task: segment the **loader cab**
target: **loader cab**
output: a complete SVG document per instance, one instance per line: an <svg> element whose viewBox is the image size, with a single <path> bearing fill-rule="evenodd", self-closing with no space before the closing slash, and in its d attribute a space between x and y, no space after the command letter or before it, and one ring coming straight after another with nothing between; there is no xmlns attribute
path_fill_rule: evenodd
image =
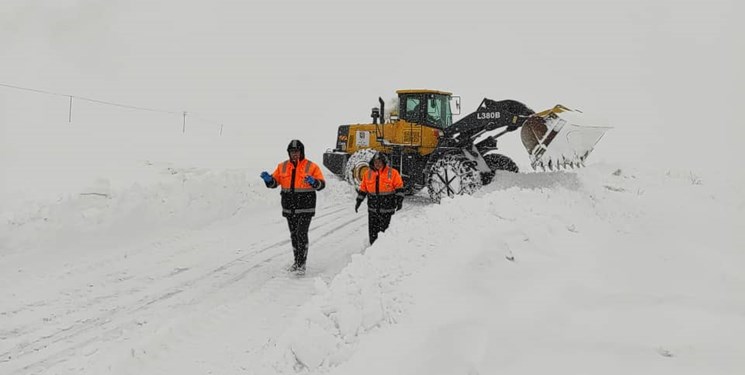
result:
<svg viewBox="0 0 745 375"><path fill-rule="evenodd" d="M406 90L398 91L399 97L399 113L400 119L410 122L424 125L440 129L444 129L452 125L452 114L450 105L451 97L450 93L431 90L420 91Z"/></svg>

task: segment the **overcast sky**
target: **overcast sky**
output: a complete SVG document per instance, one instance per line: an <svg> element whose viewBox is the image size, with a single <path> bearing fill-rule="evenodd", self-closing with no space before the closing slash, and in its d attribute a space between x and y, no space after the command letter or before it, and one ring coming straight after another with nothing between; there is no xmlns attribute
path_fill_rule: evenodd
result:
<svg viewBox="0 0 745 375"><path fill-rule="evenodd" d="M745 98L745 28L738 17L745 9L738 0L692 1L447 1L164 1L4 0L0 6L0 82L175 112L190 111L190 130L216 134L220 123L238 147L265 148L273 158L282 156L282 146L290 138L303 138L316 159L333 143L337 125L369 121L370 108L376 105L378 95L388 100L399 88L431 88L451 91L463 98L464 112L472 111L483 97L521 100L537 111L559 103L598 115L615 128L601 142L593 157L640 162L650 157L665 158L680 165L702 168L743 158L738 144L745 134L738 111ZM5 138L3 160L14 159L9 150L29 149L41 133L19 134L36 126L67 124L68 101L61 97L40 99L41 95L2 88L0 92L0 125ZM148 113L134 115L80 102L73 108L78 127L93 123L102 132L139 131L132 123L177 133L181 127L181 118ZM518 144L517 136L504 138L503 145ZM513 156L523 166L528 155ZM95 130L85 133L98 143ZM45 141L45 151L57 141Z"/></svg>

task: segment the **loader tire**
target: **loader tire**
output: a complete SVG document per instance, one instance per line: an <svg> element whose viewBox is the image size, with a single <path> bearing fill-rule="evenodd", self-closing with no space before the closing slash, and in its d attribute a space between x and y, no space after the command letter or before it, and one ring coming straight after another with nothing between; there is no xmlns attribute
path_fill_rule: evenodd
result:
<svg viewBox="0 0 745 375"><path fill-rule="evenodd" d="M355 152L350 156L346 163L344 174L345 180L356 188L360 185L363 173L366 173L369 168L369 163L376 151L376 150L367 148L369 149L362 149Z"/></svg>
<svg viewBox="0 0 745 375"><path fill-rule="evenodd" d="M520 171L516 163L508 157L500 154L494 154L489 154L484 156L484 159L492 172L490 173L482 173L481 176L483 186L491 183L496 173L496 171L500 170L517 173Z"/></svg>
<svg viewBox="0 0 745 375"><path fill-rule="evenodd" d="M435 201L439 203L443 197L453 197L457 195L471 194L478 190L482 185L481 174L476 168L474 162L461 155L456 154L452 155L445 155L434 163L431 168L427 180L427 186L430 197Z"/></svg>

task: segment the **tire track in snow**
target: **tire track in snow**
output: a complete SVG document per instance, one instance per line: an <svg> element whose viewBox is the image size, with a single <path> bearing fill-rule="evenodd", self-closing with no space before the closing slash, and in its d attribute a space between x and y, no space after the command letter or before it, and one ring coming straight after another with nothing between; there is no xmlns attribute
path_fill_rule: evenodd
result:
<svg viewBox="0 0 745 375"><path fill-rule="evenodd" d="M182 232L173 234L165 239L158 239L146 246L135 246L133 251L129 249L126 252L127 256L133 257L150 250L154 247L161 248L167 248L172 246L185 238L185 234ZM105 268L108 264L121 261L121 255L117 253L116 257L108 257L89 264L83 267L68 269L64 275L76 275L91 269L96 269ZM40 301L34 301L7 311L0 312L0 316L9 316L18 314L28 310L33 310L36 308L63 300L63 298L57 298ZM337 204L331 207L331 209L322 211L313 219L315 220L336 215L348 208ZM93 299L97 302L110 299L122 293L116 293L108 295L98 296ZM289 240L282 240L268 246L259 251L268 250L275 246L280 246L289 243ZM281 224L285 220L282 217L271 225ZM326 224L321 224L310 228L311 233L316 229ZM70 291L61 293L67 296L76 291ZM135 276L129 276L118 281L124 281ZM234 261L241 261L246 256L235 259ZM96 304L90 304L83 307L86 308ZM229 266L232 262L222 265ZM138 288L134 288L127 291L133 291ZM17 327L14 333L18 333Z"/></svg>
<svg viewBox="0 0 745 375"><path fill-rule="evenodd" d="M194 278L187 280L154 295L148 295L139 299L132 308L120 305L93 318L79 319L73 323L52 333L19 344L7 351L0 354L0 363L18 363L24 371L39 367L48 367L63 362L76 351L103 338L110 341L122 335L123 331L137 328L138 323L132 320L131 317L182 294L186 291L192 291L195 286L219 275L217 282L202 288L200 296L207 295L240 281L258 269L270 265L279 258L288 255L281 248L289 243L289 239L275 242L236 258ZM336 205L318 214L309 232L324 238L343 228L362 220L365 216L360 216L340 222L340 213L349 209L345 206L338 209ZM92 303L82 308L86 311L95 310L100 301L115 299L122 296L121 289L117 293L96 298ZM276 271L274 276L270 276L251 289L257 290L276 277ZM48 354L39 354L46 350L53 349L61 345L65 347ZM35 355L43 355L45 358L35 359L29 357ZM267 252L269 256L262 259L256 259ZM23 364L16 362L29 359L28 363ZM30 335L36 331L19 333ZM331 225L331 229L320 232ZM105 328L104 332L99 332L101 328ZM166 279L174 275L166 275ZM70 345L62 344L70 341ZM130 292L135 289L124 290Z"/></svg>
<svg viewBox="0 0 745 375"><path fill-rule="evenodd" d="M68 298L59 297L51 300L37 301L29 303L21 307L0 313L0 316L10 316L22 313L26 311L35 311L40 307L64 303L70 300L86 300L86 305L77 305L75 310L67 310L65 315L58 316L54 314L54 318L58 320L83 310L93 309L107 301L114 300L122 295L133 295L144 288L140 285L129 288L120 287L113 293L97 296L91 299L85 294L86 290L80 290L64 291L60 293ZM216 273L224 271L241 263L245 263L246 259L289 243L289 238L268 245L255 252L250 252L244 255L224 264L199 278L203 279ZM12 330L4 331L3 337L13 334L15 336L29 334L42 329L38 324L30 323L25 326L16 327ZM174 243L185 236L180 232L176 237L158 241L148 246L138 246L139 251L127 253L131 255L145 251L152 246L162 247L164 243ZM340 212L345 211L346 207L333 208L323 212L316 217L319 219L331 216L332 220ZM119 261L121 257L117 256L115 260L102 260L87 266L86 269L93 269L106 267L105 262ZM311 234L329 224L323 222L310 228ZM8 352L0 353L0 363L4 361L5 356ZM68 270L68 274L72 273L79 274L82 270ZM123 282L135 276L129 276L128 278L119 281ZM70 330L66 326L60 332ZM131 284L142 280L132 280ZM285 219L281 219L276 222L281 223ZM328 232L321 235L326 236ZM267 261L274 259L270 257ZM189 287L190 283L185 285Z"/></svg>

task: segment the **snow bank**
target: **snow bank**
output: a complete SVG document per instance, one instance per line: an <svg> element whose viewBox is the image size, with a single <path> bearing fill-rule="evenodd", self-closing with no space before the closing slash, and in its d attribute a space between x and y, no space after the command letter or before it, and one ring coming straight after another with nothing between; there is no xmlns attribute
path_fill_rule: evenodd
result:
<svg viewBox="0 0 745 375"><path fill-rule="evenodd" d="M136 183L126 186L111 183L109 179L101 177L80 191L59 196L56 201L31 201L17 205L13 211L7 210L1 212L0 243L4 243L0 256L8 255L11 251L20 252L45 245L41 241L50 241L61 247L96 238L105 238L109 243L158 233L167 229L184 229L197 228L229 217L250 206L276 200L257 178L240 169L226 170L184 168L171 165L158 165L146 164L141 167L142 175L151 175L146 184ZM38 237L33 233L44 233Z"/></svg>
<svg viewBox="0 0 745 375"><path fill-rule="evenodd" d="M658 373L696 373L716 367L726 373L745 364L738 354L743 344L728 337L742 337L745 300L738 291L745 290L745 279L736 265L745 264L745 239L730 218L743 218L743 200L736 190L712 184L708 187L689 174L640 170L626 171L603 164L578 171L503 175L475 196L445 201L442 205L417 207L395 217L393 226L328 284L316 279L316 296L303 308L285 334L276 340L267 355L263 370L280 373L376 374L381 373L492 373L496 368L522 373L544 372L548 369L619 374L649 370ZM677 212L675 225L670 225L671 212ZM713 216L721 225L708 225Z"/></svg>

